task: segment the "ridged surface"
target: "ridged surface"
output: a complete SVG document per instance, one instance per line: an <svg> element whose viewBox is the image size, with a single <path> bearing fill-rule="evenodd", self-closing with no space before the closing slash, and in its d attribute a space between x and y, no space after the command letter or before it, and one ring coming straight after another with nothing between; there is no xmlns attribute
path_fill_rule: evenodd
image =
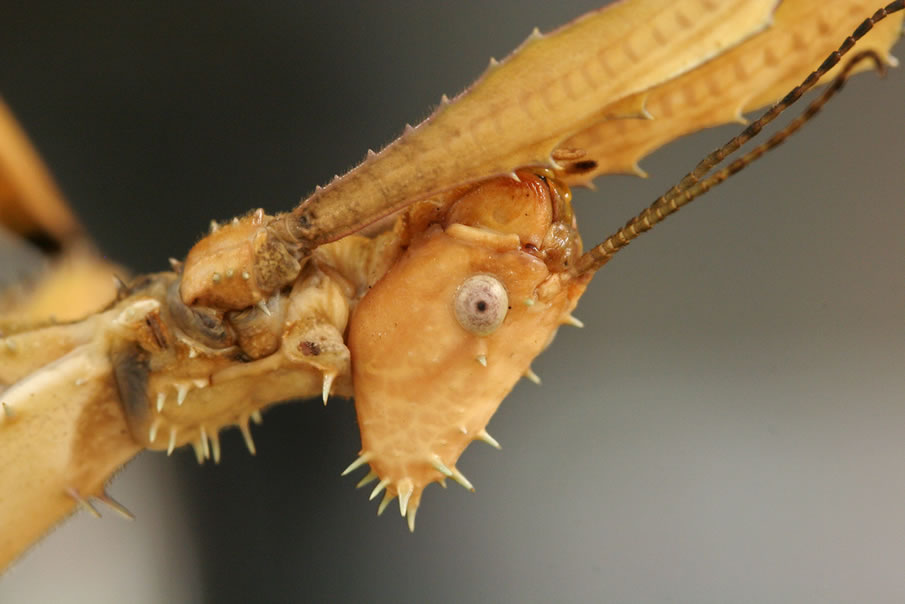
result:
<svg viewBox="0 0 905 604"><path fill-rule="evenodd" d="M562 149L581 149L584 153L576 162L594 161L597 166L575 174L568 166L557 174L571 185L582 185L605 173L638 173L637 163L647 154L678 137L709 127L740 120L743 114L776 101L801 82L877 6L872 0L858 0L854 2L819 2L812 0L785 1L778 7L771 27L747 40L713 60L676 79L622 101L621 106L644 106L650 118L608 119L570 137L558 146ZM888 57L889 49L900 36L903 16L900 12L882 22L857 45L859 50L875 49L882 57ZM836 74L838 67L825 76L825 82ZM619 115L619 106L613 106L607 111Z"/></svg>
<svg viewBox="0 0 905 604"><path fill-rule="evenodd" d="M442 102L437 111L417 128L407 130L397 141L307 199L292 215L301 223L297 235L315 242L330 241L353 231L403 206L467 182L505 174L521 166L550 165L550 154L560 140L596 121L601 110L613 102L688 71L767 26L776 0L703 2L694 0L648 2L629 0L589 14L548 35L533 34L508 59L489 68L476 84L448 105Z"/></svg>
<svg viewBox="0 0 905 604"><path fill-rule="evenodd" d="M9 385L0 384L3 401L0 418L0 516L3 525L0 534L0 569L4 568L27 547L70 513L76 505L76 495L86 498L103 495L104 486L114 472L142 449L130 435L113 376L107 349L105 330L99 327L104 317L96 316L89 319L94 325L91 339L66 353L66 348L58 349L59 359ZM50 333L40 331L2 340L4 357L29 354L29 346L53 348L61 340L59 330L52 327ZM69 329L82 332L79 323ZM79 334L73 334L73 342L80 341ZM16 350L11 349L10 341L16 341Z"/></svg>

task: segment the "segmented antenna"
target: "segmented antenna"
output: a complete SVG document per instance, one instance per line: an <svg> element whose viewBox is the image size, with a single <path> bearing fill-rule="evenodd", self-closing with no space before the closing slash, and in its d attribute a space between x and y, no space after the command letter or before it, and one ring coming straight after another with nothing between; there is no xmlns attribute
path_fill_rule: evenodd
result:
<svg viewBox="0 0 905 604"><path fill-rule="evenodd" d="M844 66L841 72L815 100L796 118L764 143L751 150L725 168L702 180L709 171L751 139L809 90L829 71L838 64L846 53L879 22L891 14L905 9L905 0L896 0L864 20L824 62L798 86L735 137L700 161L695 168L668 191L611 236L584 254L575 265L576 274L582 274L598 270L631 241L715 186L746 167L791 136L816 114L844 85L856 65L865 60L872 60L877 71L881 76L885 74L886 66L875 51L866 51L853 56Z"/></svg>

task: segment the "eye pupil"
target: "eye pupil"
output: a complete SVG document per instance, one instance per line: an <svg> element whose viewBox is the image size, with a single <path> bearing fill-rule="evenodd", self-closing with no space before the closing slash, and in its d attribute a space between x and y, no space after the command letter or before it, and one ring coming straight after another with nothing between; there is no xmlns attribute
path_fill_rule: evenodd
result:
<svg viewBox="0 0 905 604"><path fill-rule="evenodd" d="M508 296L505 288L498 278L484 273L470 277L461 283L457 291L454 303L455 316L461 326L469 332L482 336L491 334L502 324L508 311Z"/></svg>

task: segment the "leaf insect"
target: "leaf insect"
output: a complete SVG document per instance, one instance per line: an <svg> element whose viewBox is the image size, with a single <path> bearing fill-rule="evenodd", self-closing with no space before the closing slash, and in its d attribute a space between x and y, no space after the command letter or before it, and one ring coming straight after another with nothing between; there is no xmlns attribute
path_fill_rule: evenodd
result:
<svg viewBox="0 0 905 604"><path fill-rule="evenodd" d="M548 378L545 374L545 388L549 388L550 386L550 378ZM549 415L545 415L545 417L550 417ZM611 267L607 269L610 270ZM505 441L504 439L504 443L505 445Z"/></svg>

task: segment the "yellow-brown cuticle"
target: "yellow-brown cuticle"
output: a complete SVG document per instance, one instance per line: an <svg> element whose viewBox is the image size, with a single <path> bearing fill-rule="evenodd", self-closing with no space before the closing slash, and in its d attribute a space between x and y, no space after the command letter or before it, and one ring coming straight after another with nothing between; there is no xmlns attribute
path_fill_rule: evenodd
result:
<svg viewBox="0 0 905 604"><path fill-rule="evenodd" d="M180 292L183 302L188 305L197 305L215 308L219 310L239 310L249 307L270 296L295 280L302 266L279 237L266 227L271 219L259 211L217 228L195 245L186 258L183 270Z"/></svg>

